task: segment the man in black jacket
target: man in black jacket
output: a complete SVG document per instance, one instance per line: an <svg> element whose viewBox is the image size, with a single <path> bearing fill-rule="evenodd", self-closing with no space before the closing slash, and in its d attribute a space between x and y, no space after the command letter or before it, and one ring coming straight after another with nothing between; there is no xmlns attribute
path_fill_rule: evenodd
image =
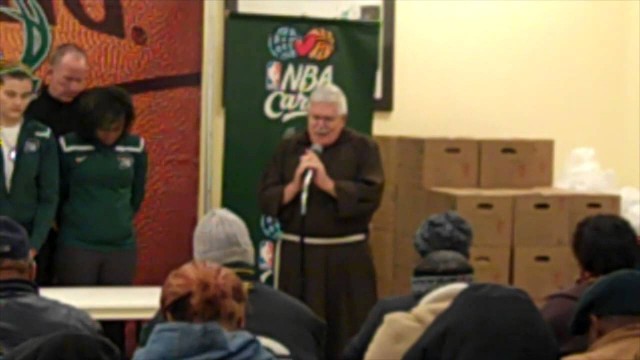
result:
<svg viewBox="0 0 640 360"><path fill-rule="evenodd" d="M46 78L47 82L42 88L37 98L30 103L26 113L28 117L36 119L51 128L56 137L75 131L79 120L79 114L75 106L75 101L81 93L85 90L86 86L89 68L87 55L85 51L75 44L67 43L59 46L52 51L49 62L49 67Z"/></svg>
<svg viewBox="0 0 640 360"><path fill-rule="evenodd" d="M0 217L0 355L9 351L29 339L62 331L97 335L101 332L98 324L91 319L87 313L67 305L39 296L37 285L33 282L36 271L36 266L30 255L29 237L25 229L8 217Z"/></svg>
<svg viewBox="0 0 640 360"><path fill-rule="evenodd" d="M237 215L226 209L213 209L202 218L195 230L193 242L194 259L212 261L234 270L249 290L249 303L246 316L246 330L256 335L265 346L279 355L285 355L276 350L279 346L269 347L270 344L281 344L291 356L284 356L296 360L309 360L324 359L323 353L326 328L325 323L310 310L306 305L294 298L257 281L254 270L255 264L254 248L246 225ZM144 330L140 342L142 347L145 343L155 324L165 321L159 312Z"/></svg>
<svg viewBox="0 0 640 360"><path fill-rule="evenodd" d="M86 88L89 68L87 53L75 44L67 43L58 46L52 51L49 61L49 67L46 78L47 83L42 88L37 98L30 103L25 113L26 118L37 120L50 128L55 138L75 131L79 123L80 115L75 101ZM54 268L54 260L55 256L57 231L52 230L35 258L39 265L36 281L40 286L46 286L54 284L55 279Z"/></svg>

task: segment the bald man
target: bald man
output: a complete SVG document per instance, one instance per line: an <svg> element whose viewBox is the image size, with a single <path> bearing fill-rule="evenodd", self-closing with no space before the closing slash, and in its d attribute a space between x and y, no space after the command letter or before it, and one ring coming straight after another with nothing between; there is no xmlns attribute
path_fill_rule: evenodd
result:
<svg viewBox="0 0 640 360"><path fill-rule="evenodd" d="M76 130L80 116L76 106L75 101L86 88L89 67L87 54L83 49L74 44L62 44L53 50L50 57L45 86L43 86L37 98L31 102L25 113L25 118L36 120L48 126L53 132L56 138ZM52 230L37 255L36 260L39 266L36 281L40 286L52 285L55 279L54 266L57 232Z"/></svg>

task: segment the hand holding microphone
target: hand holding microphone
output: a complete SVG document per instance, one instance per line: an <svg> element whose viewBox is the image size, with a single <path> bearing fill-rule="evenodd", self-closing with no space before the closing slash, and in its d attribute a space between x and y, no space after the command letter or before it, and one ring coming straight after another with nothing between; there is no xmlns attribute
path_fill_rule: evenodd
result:
<svg viewBox="0 0 640 360"><path fill-rule="evenodd" d="M310 185L312 181L319 187L318 180L324 176L326 179L326 171L323 164L317 155L317 154L322 152L322 147L318 145L314 144L310 150L306 150L305 154L301 156L300 163L297 170L303 169L304 173L302 181L301 206L301 214L306 216Z"/></svg>
<svg viewBox="0 0 640 360"><path fill-rule="evenodd" d="M321 154L323 150L322 146L315 144L311 148L306 150L304 155L301 158L301 162L306 164L304 177L303 182L303 189L309 188L311 181L318 169L324 170L324 166L320 159L319 160L318 154Z"/></svg>
<svg viewBox="0 0 640 360"><path fill-rule="evenodd" d="M308 149L300 159L300 163L298 169L302 169L303 173L301 179L301 190L304 190L305 185L310 185L311 182L323 191L331 193L334 186L333 181L328 174L324 165L319 156L322 152L322 147L319 145L314 145L309 149Z"/></svg>
<svg viewBox="0 0 640 360"><path fill-rule="evenodd" d="M333 181L327 173L323 163L317 155L322 152L322 147L317 145L307 150L301 157L292 180L285 188L283 199L283 203L287 203L293 199L299 192L306 192L303 196L305 202L308 195L309 188L311 183L315 184L318 188L326 192L335 197L335 185ZM305 187L305 182L307 186Z"/></svg>

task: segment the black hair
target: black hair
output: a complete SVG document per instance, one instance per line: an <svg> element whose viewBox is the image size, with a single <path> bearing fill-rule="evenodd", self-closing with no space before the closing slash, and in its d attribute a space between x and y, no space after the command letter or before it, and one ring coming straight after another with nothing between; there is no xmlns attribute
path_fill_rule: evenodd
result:
<svg viewBox="0 0 640 360"><path fill-rule="evenodd" d="M128 92L120 87L113 86L107 87L99 87L91 89L82 94L78 101L78 110L81 116L78 129L79 135L86 140L95 140L97 130L103 128L111 126L119 121L124 120L125 129L122 136L126 135L130 130L133 125L135 118L135 112L132 99Z"/></svg>
<svg viewBox="0 0 640 360"><path fill-rule="evenodd" d="M637 242L637 235L627 220L617 215L596 215L585 218L578 224L573 237L572 246L574 254L582 269L596 276L605 275L614 271L622 269L634 268L640 264L640 246Z"/></svg>

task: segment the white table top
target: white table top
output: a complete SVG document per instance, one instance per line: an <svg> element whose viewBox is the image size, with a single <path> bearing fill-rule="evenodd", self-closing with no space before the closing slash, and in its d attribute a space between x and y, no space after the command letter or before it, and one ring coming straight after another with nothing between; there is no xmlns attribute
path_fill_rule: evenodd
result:
<svg viewBox="0 0 640 360"><path fill-rule="evenodd" d="M62 287L40 288L41 296L56 300L83 310L89 313L92 318L96 320L150 320L159 308L161 288L156 286L106 287Z"/></svg>

